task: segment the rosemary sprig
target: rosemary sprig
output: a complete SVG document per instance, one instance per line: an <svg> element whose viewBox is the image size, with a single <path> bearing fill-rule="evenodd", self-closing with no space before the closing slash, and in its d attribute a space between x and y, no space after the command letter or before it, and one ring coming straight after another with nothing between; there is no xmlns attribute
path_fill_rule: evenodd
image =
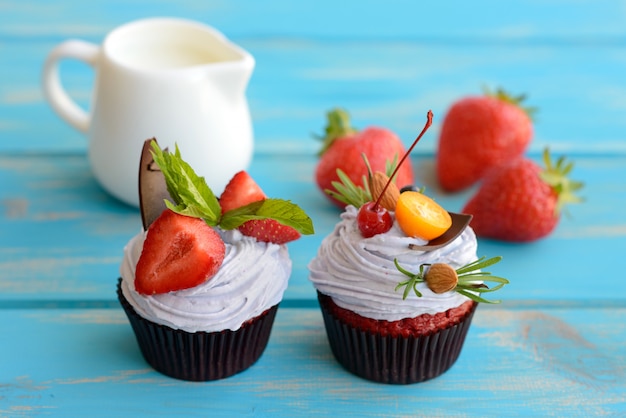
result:
<svg viewBox="0 0 626 418"><path fill-rule="evenodd" d="M327 189L324 191L332 197L341 202L359 208L368 202L373 200L369 186L367 176L362 176L361 185L355 184L345 172L338 168L336 171L339 181L330 182L335 190ZM392 161L387 160L385 166L385 174L390 177L398 163L397 153ZM365 153L361 154L369 173L372 172L369 162Z"/></svg>
<svg viewBox="0 0 626 418"><path fill-rule="evenodd" d="M356 185L348 176L345 172L338 168L336 171L340 181L336 181L330 182L335 190L326 189L325 192L332 197L343 203L359 208L364 204L372 200L371 194L365 177L363 175L363 181L364 187Z"/></svg>
<svg viewBox="0 0 626 418"><path fill-rule="evenodd" d="M403 301L407 298L411 289L413 289L414 293L419 297L422 297L422 293L417 290L417 285L425 281L424 276L424 268L429 264L422 264L419 268L419 272L415 274L401 267L398 262L396 257L394 263L397 269L402 273L410 278L406 281L398 283L394 290L397 291L401 288L405 287L403 294Z"/></svg>
<svg viewBox="0 0 626 418"><path fill-rule="evenodd" d="M453 290L477 302L496 304L501 302L499 300L493 301L488 300L478 295L479 294L497 291L505 285L509 283L507 279L491 275L490 272L478 271L499 262L503 258L499 256L487 259L484 256L473 262L454 270L455 274L453 280L456 280L456 285ZM417 288L417 284L425 282L432 289L436 283L434 283L435 280L439 281L443 279L448 280L449 276L443 277L440 275L436 276L429 276L430 269L425 269L432 264L424 264L420 265L418 273L414 273L404 269L395 258L393 262L399 271L408 277L408 280L398 283L395 289L397 291L404 287L403 299L407 298L411 290L419 297L423 297ZM483 282L492 282L497 284L490 288Z"/></svg>

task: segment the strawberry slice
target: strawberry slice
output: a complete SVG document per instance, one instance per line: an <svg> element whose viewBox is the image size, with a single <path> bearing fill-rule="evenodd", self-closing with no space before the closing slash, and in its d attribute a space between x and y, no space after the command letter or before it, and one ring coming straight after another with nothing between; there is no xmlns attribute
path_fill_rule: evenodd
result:
<svg viewBox="0 0 626 418"><path fill-rule="evenodd" d="M222 210L222 214L226 212L246 205L258 201L266 199L267 197L260 187L245 170L236 173L225 188L220 198L220 205Z"/></svg>
<svg viewBox="0 0 626 418"><path fill-rule="evenodd" d="M220 205L223 213L246 205L258 201L265 200L267 197L260 187L246 171L237 172L226 187L220 198ZM272 219L264 219L262 220L251 220L244 223L238 228L243 235L251 236L262 242L272 242L280 245L300 238L301 234L292 227L283 225L277 221Z"/></svg>
<svg viewBox="0 0 626 418"><path fill-rule="evenodd" d="M262 242L270 242L281 245L300 238L301 234L292 227L280 224L278 221L271 219L265 219L261 220L251 220L246 222L239 227L239 229L244 235L251 236Z"/></svg>
<svg viewBox="0 0 626 418"><path fill-rule="evenodd" d="M194 287L206 281L216 274L222 264L225 254L225 244L216 231L201 219L177 214L171 210L167 209L150 225L140 258L137 263L135 277L135 287L138 292L145 295L160 294Z"/></svg>

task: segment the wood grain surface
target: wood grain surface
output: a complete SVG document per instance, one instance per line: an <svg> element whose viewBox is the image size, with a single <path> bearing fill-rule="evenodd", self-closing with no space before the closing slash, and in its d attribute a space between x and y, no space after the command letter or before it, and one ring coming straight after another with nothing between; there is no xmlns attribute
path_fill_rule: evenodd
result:
<svg viewBox="0 0 626 418"><path fill-rule="evenodd" d="M626 4L621 0L540 1L499 2L494 0L434 2L392 1L167 1L26 1L0 0L0 330L0 417L60 416L217 416L286 417L290 416L453 417L553 416L560 417L626 416L626 293L621 272L626 240ZM213 26L254 55L257 64L247 91L255 132L255 155L249 171L269 196L286 197L302 206L312 216L317 233L289 244L294 270L264 356L246 372L218 382L194 383L173 380L152 370L141 357L129 325L116 299L115 290L124 244L142 228L139 212L107 195L93 178L86 155L88 140L61 120L43 99L40 74L46 56L56 44L70 38L100 43L114 27L132 20L152 16L174 16L198 20ZM538 108L529 156L537 161L546 145L557 155L566 154L576 163L572 176L585 183L583 204L572 206L552 236L528 245L479 240L479 255L502 255L504 260L493 269L512 282L499 293L502 305L479 307L459 360L447 373L429 382L406 386L387 386L364 381L343 370L331 355L307 266L323 238L334 228L338 214L317 189L312 178L319 144L313 137L324 129L325 112L338 105L349 109L356 126L380 125L394 130L407 145L422 128L428 108L435 113L434 125L412 155L416 178L447 210L460 210L473 191L444 194L434 177L434 158L441 121L450 105L461 97L499 86L528 97L527 104ZM61 67L63 84L83 107L90 109L95 72L83 64L67 60Z"/></svg>

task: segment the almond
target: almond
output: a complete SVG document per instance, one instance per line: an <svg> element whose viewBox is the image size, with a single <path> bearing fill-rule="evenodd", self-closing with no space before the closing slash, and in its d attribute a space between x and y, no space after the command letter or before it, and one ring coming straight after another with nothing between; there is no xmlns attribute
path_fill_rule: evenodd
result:
<svg viewBox="0 0 626 418"><path fill-rule="evenodd" d="M368 182L373 201L376 201L379 197L389 180L389 177L385 174L381 172L376 172L368 178ZM390 211L395 211L396 205L400 195L400 192L395 183L391 182L390 183L380 201L381 206Z"/></svg>
<svg viewBox="0 0 626 418"><path fill-rule="evenodd" d="M431 265L425 275L425 280L429 288L435 293L439 294L447 292L454 289L458 282L458 277L454 268L447 264L443 263L436 263Z"/></svg>

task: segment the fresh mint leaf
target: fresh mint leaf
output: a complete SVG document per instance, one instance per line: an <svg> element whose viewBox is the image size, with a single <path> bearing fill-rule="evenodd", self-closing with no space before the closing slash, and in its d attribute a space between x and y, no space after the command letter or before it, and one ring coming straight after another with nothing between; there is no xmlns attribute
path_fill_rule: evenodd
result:
<svg viewBox="0 0 626 418"><path fill-rule="evenodd" d="M215 226L219 223L221 212L219 201L206 183L204 178L197 175L188 163L183 161L177 144L173 154L169 152L162 152L155 140L151 144L153 150L152 154L155 161L164 175L168 191L175 204L166 201L166 205L171 209L180 214L202 218L210 225Z"/></svg>
<svg viewBox="0 0 626 418"><path fill-rule="evenodd" d="M223 229L233 229L250 220L273 219L284 225L289 226L295 229L303 235L309 235L314 233L313 223L309 216L298 206L286 200L269 198L264 200L252 203L227 212L223 215L220 224Z"/></svg>

